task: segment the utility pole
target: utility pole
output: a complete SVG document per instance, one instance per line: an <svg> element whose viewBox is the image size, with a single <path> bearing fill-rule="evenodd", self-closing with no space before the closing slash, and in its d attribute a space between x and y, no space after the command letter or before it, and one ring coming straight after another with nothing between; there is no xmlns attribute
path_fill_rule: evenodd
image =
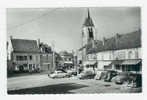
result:
<svg viewBox="0 0 147 100"><path fill-rule="evenodd" d="M76 52L76 68L77 76L79 72L78 69L79 65L78 67L79 62L78 59L79 54L78 56L79 53L77 49Z"/></svg>
<svg viewBox="0 0 147 100"><path fill-rule="evenodd" d="M51 70L55 70L55 49L54 51L55 45L53 40L52 45L53 57L52 62L53 60L53 69Z"/></svg>

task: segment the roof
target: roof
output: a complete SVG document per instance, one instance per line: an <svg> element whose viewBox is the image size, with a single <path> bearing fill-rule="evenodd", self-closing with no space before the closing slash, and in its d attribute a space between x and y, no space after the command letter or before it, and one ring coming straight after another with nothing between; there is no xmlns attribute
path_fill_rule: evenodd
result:
<svg viewBox="0 0 147 100"><path fill-rule="evenodd" d="M85 21L83 25L86 26L94 26L92 19L87 17L85 20Z"/></svg>
<svg viewBox="0 0 147 100"><path fill-rule="evenodd" d="M32 40L20 39L11 39L13 50L13 52L26 53L39 53L40 51L38 47L37 42L36 40Z"/></svg>
<svg viewBox="0 0 147 100"><path fill-rule="evenodd" d="M96 52L102 51L104 49L103 44L103 42L99 40L94 40L95 48L92 48L91 44L92 46L92 43L88 44L87 47L87 53Z"/></svg>
<svg viewBox="0 0 147 100"><path fill-rule="evenodd" d="M73 54L66 51L62 51L58 54L60 54L60 56L73 56Z"/></svg>
<svg viewBox="0 0 147 100"><path fill-rule="evenodd" d="M134 48L141 47L141 32L139 29L138 31L132 32L131 33L120 36L118 40L117 49L123 49Z"/></svg>
<svg viewBox="0 0 147 100"><path fill-rule="evenodd" d="M80 51L81 51L86 48L87 45L82 46L79 50Z"/></svg>
<svg viewBox="0 0 147 100"><path fill-rule="evenodd" d="M88 53L100 52L103 51L116 50L125 49L136 48L141 47L141 30L137 30L139 31L130 32L132 33L122 34L124 35L117 34L116 36L106 39L102 40L104 41L97 40L95 43L95 48L90 48L88 51Z"/></svg>
<svg viewBox="0 0 147 100"><path fill-rule="evenodd" d="M103 50L105 51L108 50L112 50L116 49L115 38L114 37L104 40Z"/></svg>
<svg viewBox="0 0 147 100"><path fill-rule="evenodd" d="M83 26L94 26L93 22L90 16L89 9L88 12L88 17L86 18L84 23Z"/></svg>

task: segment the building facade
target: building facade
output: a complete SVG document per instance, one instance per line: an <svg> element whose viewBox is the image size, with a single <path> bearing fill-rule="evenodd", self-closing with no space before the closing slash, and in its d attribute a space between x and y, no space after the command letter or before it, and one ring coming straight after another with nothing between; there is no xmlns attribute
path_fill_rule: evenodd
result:
<svg viewBox="0 0 147 100"><path fill-rule="evenodd" d="M88 14L87 18L86 18L82 28L82 47L79 49L78 54L78 64L82 64L83 67L84 65L84 69L89 68L91 68L88 66L92 66L91 70L92 69L96 67L99 70L109 70L126 71L134 71L141 72L142 63L141 50L141 30L139 29L133 32L128 33L124 34L120 34L116 33L116 35L112 37L108 38L105 38L104 36L103 40L97 40L96 37L96 30L94 26L94 24L91 17L90 16L89 10L88 9Z"/></svg>
<svg viewBox="0 0 147 100"><path fill-rule="evenodd" d="M127 34L121 35L118 37L113 37L110 39L106 39L102 45L101 47L102 47L101 49L95 48L96 50L96 52L92 52L87 55L88 60L95 60L96 57L98 70L105 70L110 69L120 71L134 71L141 72L142 66L141 46L141 32L139 29L138 31L132 32ZM114 40L116 41L111 41Z"/></svg>
<svg viewBox="0 0 147 100"><path fill-rule="evenodd" d="M21 71L21 72L25 71L29 71L29 72L33 71L37 70L36 71L40 69L40 52L38 47L37 42L36 40L32 40L20 39L13 39L11 36L12 49L11 56L11 60L13 64L13 70L16 71Z"/></svg>
<svg viewBox="0 0 147 100"><path fill-rule="evenodd" d="M51 47L44 43L40 42L40 40L38 40L39 47L40 51L40 68L41 66L40 70L48 73L54 72L55 68L54 67L56 66L53 66L53 52L51 48Z"/></svg>
<svg viewBox="0 0 147 100"><path fill-rule="evenodd" d="M88 15L85 20L82 28L82 46L80 50L78 51L82 53L82 59L83 63L82 61L83 64L85 60L86 62L87 58L86 60L87 51L87 47L89 44L93 44L90 46L94 47L94 40L96 40L96 30L93 22L91 16L90 18L90 13L88 8Z"/></svg>
<svg viewBox="0 0 147 100"><path fill-rule="evenodd" d="M62 64L63 69L68 70L74 69L74 55L71 53L69 53L65 51L59 53L61 58L61 59L63 66Z"/></svg>

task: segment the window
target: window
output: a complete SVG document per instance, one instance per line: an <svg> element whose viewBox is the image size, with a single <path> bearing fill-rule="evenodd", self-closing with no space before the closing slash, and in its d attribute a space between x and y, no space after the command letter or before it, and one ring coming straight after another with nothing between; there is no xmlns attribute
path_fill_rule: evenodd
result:
<svg viewBox="0 0 147 100"><path fill-rule="evenodd" d="M68 61L66 60L68 59L64 58L65 61Z"/></svg>
<svg viewBox="0 0 147 100"><path fill-rule="evenodd" d="M33 68L35 69L35 64L33 64Z"/></svg>
<svg viewBox="0 0 147 100"><path fill-rule="evenodd" d="M89 68L91 66L87 65L86 64L86 68Z"/></svg>
<svg viewBox="0 0 147 100"><path fill-rule="evenodd" d="M24 60L27 60L27 56L24 56Z"/></svg>
<svg viewBox="0 0 147 100"><path fill-rule="evenodd" d="M27 64L23 64L24 68L27 68L29 66Z"/></svg>
<svg viewBox="0 0 147 100"><path fill-rule="evenodd" d="M132 51L129 51L128 54L128 59L131 59L132 55Z"/></svg>
<svg viewBox="0 0 147 100"><path fill-rule="evenodd" d="M32 55L29 56L30 60L32 60Z"/></svg>
<svg viewBox="0 0 147 100"><path fill-rule="evenodd" d="M27 60L27 56L16 56L16 60L18 61L22 61Z"/></svg>
<svg viewBox="0 0 147 100"><path fill-rule="evenodd" d="M20 60L18 55L17 57L16 55L16 60L19 61Z"/></svg>
<svg viewBox="0 0 147 100"><path fill-rule="evenodd" d="M95 55L93 55L93 59L96 60L97 58L97 56Z"/></svg>
<svg viewBox="0 0 147 100"><path fill-rule="evenodd" d="M32 64L29 64L29 70L32 70Z"/></svg>
<svg viewBox="0 0 147 100"><path fill-rule="evenodd" d="M71 58L69 58L69 61L71 61Z"/></svg>
<svg viewBox="0 0 147 100"><path fill-rule="evenodd" d="M117 53L119 54L118 55L117 58L120 59L125 59L126 58L125 51L121 51Z"/></svg>
<svg viewBox="0 0 147 100"><path fill-rule="evenodd" d="M116 70L120 70L120 66L118 65L116 65Z"/></svg>

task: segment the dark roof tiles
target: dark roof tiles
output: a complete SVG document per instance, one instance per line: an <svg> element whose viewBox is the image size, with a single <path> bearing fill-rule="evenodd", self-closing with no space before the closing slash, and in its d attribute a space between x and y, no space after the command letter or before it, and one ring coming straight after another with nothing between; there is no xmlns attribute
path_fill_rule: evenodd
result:
<svg viewBox="0 0 147 100"><path fill-rule="evenodd" d="M91 18L87 17L85 20L85 22L84 22L83 26L94 26L93 22Z"/></svg>
<svg viewBox="0 0 147 100"><path fill-rule="evenodd" d="M97 45L95 41L95 48L90 48L88 51L88 53L101 52L101 51L116 50L125 49L134 48L141 47L141 30L140 30L126 34L121 35L117 34L116 36L103 40L104 41L97 40Z"/></svg>
<svg viewBox="0 0 147 100"><path fill-rule="evenodd" d="M39 53L40 51L38 47L37 42L36 40L32 40L18 39L11 39L13 50L15 52L20 52L33 53Z"/></svg>

